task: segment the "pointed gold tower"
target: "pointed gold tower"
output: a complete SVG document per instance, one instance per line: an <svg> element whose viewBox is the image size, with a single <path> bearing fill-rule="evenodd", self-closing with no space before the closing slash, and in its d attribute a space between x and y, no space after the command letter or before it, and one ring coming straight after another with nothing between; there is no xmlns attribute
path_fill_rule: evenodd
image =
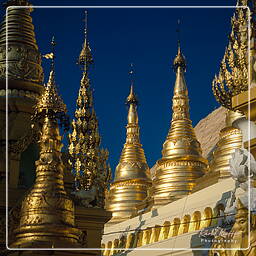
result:
<svg viewBox="0 0 256 256"><path fill-rule="evenodd" d="M189 103L188 92L184 76L186 65L185 59L182 53L179 44L178 46L178 53L174 60L173 66L176 73L176 79L174 87L173 105L172 107L173 113L171 125L171 128L163 145L162 155L162 159L158 160L156 174L153 180L153 189L154 207L166 204L180 198L185 195L190 193L194 186L196 179L202 176L207 171L207 160L202 157L200 144L196 138L189 113Z"/></svg>
<svg viewBox="0 0 256 256"><path fill-rule="evenodd" d="M132 81L130 92L127 98L126 102L129 108L128 113L128 123L126 127L127 132L126 141L121 154L119 163L116 168L114 182L111 184L107 202L107 210L111 211L113 216L109 223L110 224L114 224L129 219L136 209L136 205L144 200L148 194L148 190L151 185L151 181L148 167L143 149L140 143L137 107L138 101L133 90L133 83Z"/></svg>
<svg viewBox="0 0 256 256"><path fill-rule="evenodd" d="M20 223L19 228L15 231L16 235L16 241L10 246L14 248L53 248L80 247L83 233L75 227L74 206L73 201L68 197L64 188L63 174L64 168L61 158L61 150L62 146L58 123L58 117L61 121L65 117L66 107L61 98L58 94L55 86L53 64L49 79L44 92L35 108L35 119L43 123L39 142L40 148L40 156L38 161L36 161L36 179L33 187L23 200L20 215Z"/></svg>
<svg viewBox="0 0 256 256"><path fill-rule="evenodd" d="M100 148L101 138L99 132L98 122L93 104L93 94L90 86L89 71L89 67L93 60L87 37L87 28L85 28L85 40L81 52L79 56L78 63L81 67L83 71L83 75L81 81L77 101L77 106L75 112L75 117L72 122L72 130L69 136L69 150L70 158L69 162L72 167L72 171L75 178L75 188L78 195L82 190L92 194L91 199L88 198L86 203L83 198L76 197L78 204L83 204L87 206L92 206L104 208L105 200L105 194L111 178L111 171L110 166L107 162L108 158L108 150ZM85 21L87 22L87 11Z"/></svg>

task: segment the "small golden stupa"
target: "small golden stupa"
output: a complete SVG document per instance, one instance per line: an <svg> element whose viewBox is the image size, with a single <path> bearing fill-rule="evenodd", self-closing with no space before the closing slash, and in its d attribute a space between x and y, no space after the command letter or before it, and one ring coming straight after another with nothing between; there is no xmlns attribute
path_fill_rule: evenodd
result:
<svg viewBox="0 0 256 256"><path fill-rule="evenodd" d="M140 143L138 119L137 109L138 101L134 93L133 87L133 83L132 83L129 96L127 98L126 102L129 107L128 114L128 123L126 127L127 131L126 143L124 144L119 163L116 168L114 181L111 185L107 201L107 210L111 211L113 216L109 223L113 224L130 218L136 209L136 205L140 203L147 197L151 182L149 171L145 156L144 151Z"/></svg>
<svg viewBox="0 0 256 256"><path fill-rule="evenodd" d="M64 117L66 111L66 107L58 93L55 85L54 72L54 65L52 62L52 68L49 79L44 91L39 100L35 108L35 113L34 118L42 123L42 127L39 142L40 150L39 159L36 163L36 179L32 188L22 201L20 216L20 224L16 231L16 241L10 246L15 248L19 247L24 248L50 248L54 247L58 248L77 247L81 247L83 233L75 227L74 203L68 196L64 188L64 183L63 179L64 171L64 166L61 159L61 149L63 145L61 142L62 137L60 136L58 124L58 118Z"/></svg>
<svg viewBox="0 0 256 256"><path fill-rule="evenodd" d="M220 178L226 178L231 176L230 173L230 166L229 162L232 156L232 155L235 151L235 149L243 147L242 146L242 134L241 130L232 126L232 123L236 120L243 117L243 115L237 112L236 112L229 110L226 115L226 127L223 128L220 132L219 136L219 140L217 143L216 148L213 152L213 158L209 165L210 172L214 172Z"/></svg>
<svg viewBox="0 0 256 256"><path fill-rule="evenodd" d="M207 160L202 157L202 153L200 145L195 135L189 115L189 103L188 92L184 76L184 73L186 69L186 62L181 50L180 45L178 45L178 53L174 60L173 66L176 73L176 79L174 87L173 106L173 115L172 117L171 128L163 145L162 158L157 161L157 168L155 176L153 180L153 190L154 206L164 205L182 197L187 194L189 194L195 185L195 180L205 174L207 167Z"/></svg>

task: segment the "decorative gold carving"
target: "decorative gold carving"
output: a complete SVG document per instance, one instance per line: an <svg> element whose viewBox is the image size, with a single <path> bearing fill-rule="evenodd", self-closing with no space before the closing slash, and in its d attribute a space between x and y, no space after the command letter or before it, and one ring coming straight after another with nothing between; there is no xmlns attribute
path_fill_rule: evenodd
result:
<svg viewBox="0 0 256 256"><path fill-rule="evenodd" d="M77 101L77 107L75 113L75 118L72 122L72 130L69 136L69 150L70 158L69 162L72 167L72 171L75 177L75 181L76 191L73 193L78 200L76 201L86 206L91 206L104 208L105 193L109 184L111 177L111 170L110 166L107 162L109 153L106 149L100 149L101 138L99 134L98 122L93 105L93 96L88 75L89 65L93 62L91 51L87 40L85 36L85 41L82 50L80 54L78 63L82 66L84 70L80 85Z"/></svg>
<svg viewBox="0 0 256 256"><path fill-rule="evenodd" d="M6 90L5 89L1 89L3 90L0 90L0 96L4 96L8 95L9 98L11 96L29 98L33 100L38 100L38 99L40 95L36 93L29 91L14 89L8 89L6 94Z"/></svg>
<svg viewBox="0 0 256 256"><path fill-rule="evenodd" d="M220 65L220 70L218 75L216 75L212 83L212 87L214 95L217 101L222 105L227 108L232 110L232 97L244 91L248 90L248 78L249 80L248 74L249 72L248 67L249 63L249 59L253 59L255 48L254 44L255 30L255 21L253 17L253 13L250 18L248 8L242 7L243 6L250 6L249 1L245 0L238 0L236 10L231 20L232 29L229 38L229 43L227 48L226 48L224 56ZM251 26L252 34L248 36L248 19L252 20L251 21L252 27ZM255 80L255 71L253 66L252 68L250 78L250 84L254 78ZM249 51L249 58L248 57L248 42L249 38L252 38L251 43L252 50Z"/></svg>
<svg viewBox="0 0 256 256"><path fill-rule="evenodd" d="M38 129L34 124L28 131L26 135L17 141L9 141L8 144L8 152L10 153L19 154L26 150L27 147L32 143L37 143L39 139L39 133Z"/></svg>
<svg viewBox="0 0 256 256"><path fill-rule="evenodd" d="M121 154L119 163L116 168L114 183L111 184L107 202L107 210L111 211L113 217L109 223L117 223L130 218L136 210L136 206L146 198L148 194L148 190L151 186L151 181L148 167L143 149L140 143L137 107L138 101L133 89L133 81L132 83L130 92L127 98L126 102L129 107L128 114L128 123L126 127L127 132L126 141ZM129 72L133 74L133 71Z"/></svg>
<svg viewBox="0 0 256 256"><path fill-rule="evenodd" d="M125 187L130 186L139 186L148 188L148 183L146 180L144 183L140 180L134 179L136 180L131 180L116 182L112 184L111 183L111 188L121 188L125 186Z"/></svg>
<svg viewBox="0 0 256 256"><path fill-rule="evenodd" d="M246 256L254 256L256 253L256 218L255 213L248 214L248 209L243 205L238 198L237 205L237 210L235 218L235 222L230 232L231 236L229 239L221 236L215 237L216 242L212 244L212 248L210 252L209 251L209 256L216 256L214 255L227 256L239 255ZM249 224L249 216L251 216L250 227ZM229 249L228 251L224 248ZM223 247L224 249L219 249Z"/></svg>
<svg viewBox="0 0 256 256"><path fill-rule="evenodd" d="M176 79L174 88L173 103L173 112L171 126L166 139L163 145L162 157L157 163L156 173L153 182L153 189L154 207L166 204L183 196L190 193L196 183L196 179L202 176L207 170L207 160L203 158L200 144L195 135L189 113L189 103L188 92L184 76L186 65L185 58L182 53L179 44L178 53L174 60L173 66L176 73Z"/></svg>
<svg viewBox="0 0 256 256"><path fill-rule="evenodd" d="M41 66L41 58L35 38L34 29L31 18L30 13L33 10L29 8L9 8L7 13L8 17L8 26L6 25L6 17L1 25L0 32L0 79L6 79L6 57L8 58L8 79L19 80L26 81L38 84L43 84L43 70ZM15 0L7 2L6 7L14 5L17 6L23 5L24 6L28 6L30 5L26 0L20 1ZM6 56L6 37L6 31L8 31L8 56ZM7 26L8 30L5 30Z"/></svg>

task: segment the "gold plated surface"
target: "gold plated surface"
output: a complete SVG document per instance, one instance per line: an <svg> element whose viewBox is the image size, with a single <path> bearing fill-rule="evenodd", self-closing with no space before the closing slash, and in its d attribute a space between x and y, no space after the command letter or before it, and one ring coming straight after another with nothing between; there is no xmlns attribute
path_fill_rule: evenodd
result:
<svg viewBox="0 0 256 256"><path fill-rule="evenodd" d="M30 191L25 197L22 202L20 222L19 226L16 231L16 240L10 247L33 248L37 248L42 247L46 248L57 247L77 247L82 245L85 239L82 232L75 227L74 214L74 205L72 200L68 197L64 188L63 173L64 166L61 159L61 150L62 146L58 125L58 115L66 111L66 107L61 98L57 93L54 81L54 70L51 70L49 81L44 92L35 108L35 118L42 120L42 128L39 141L40 151L40 156L38 161L36 161L36 179L34 185Z"/></svg>
<svg viewBox="0 0 256 256"><path fill-rule="evenodd" d="M242 146L242 134L241 130L232 126L232 122L244 116L242 114L229 110L226 116L226 127L224 128L220 131L219 140L213 153L213 158L209 165L210 167L210 172L219 172L220 178L226 178L231 176L230 173L230 166L229 161L236 148L241 148Z"/></svg>
<svg viewBox="0 0 256 256"><path fill-rule="evenodd" d="M30 15L32 8L21 8L9 7L13 5L18 6L31 6L27 0L12 0L6 2L6 7L8 7L7 16L1 24L0 29L0 79L5 79L6 75L6 44L7 32L8 34L8 80L16 80L29 82L37 84L43 84L43 70L41 66L41 58L35 38L34 27L32 23L32 19ZM32 91L38 92L38 90L35 85L28 88Z"/></svg>
<svg viewBox="0 0 256 256"><path fill-rule="evenodd" d="M253 18L255 14L253 8L251 8L252 14L253 15L249 16L248 8L241 8L242 6L246 6L250 7L253 3L253 1L243 0L238 0L236 10L231 20L232 29L229 38L229 43L226 48L224 56L220 65L220 70L218 75L216 75L212 83L212 87L214 95L217 101L222 105L227 108L232 110L232 97L244 91L248 90L248 86L255 82L255 38L255 18ZM248 35L248 25L249 27L248 19L250 19L251 29L251 33L252 34ZM248 56L248 43L249 37L251 42L249 54L249 59ZM251 63L251 70L248 70L249 60ZM248 79L250 79L249 84L248 83Z"/></svg>
<svg viewBox="0 0 256 256"><path fill-rule="evenodd" d="M111 178L111 170L110 166L107 162L109 153L106 149L100 149L101 138L99 132L98 122L93 104L93 96L88 75L89 66L93 61L91 51L85 34L85 39L83 47L78 60L78 64L83 68L83 74L80 85L77 101L77 106L75 112L75 118L72 122L72 130L69 136L69 150L70 158L69 162L72 167L72 171L75 177L75 182L77 203L81 203L84 205L104 208L105 200L105 194ZM85 33L88 32L85 28Z"/></svg>
<svg viewBox="0 0 256 256"><path fill-rule="evenodd" d="M147 197L151 182L149 171L145 156L144 151L140 143L137 107L138 102L133 90L133 85L131 85L130 93L127 98L126 102L129 107L128 114L128 123L126 127L127 132L126 141L121 154L119 163L116 168L115 177L114 181L111 185L107 201L107 210L111 211L113 216L109 223L116 223L128 219L136 209L136 205L141 202Z"/></svg>
<svg viewBox="0 0 256 256"><path fill-rule="evenodd" d="M178 52L173 64L176 75L176 79L174 87L173 106L172 105L173 112L170 131L169 131L166 140L163 145L162 158L157 163L157 168L155 176L153 180L153 190L154 206L163 205L175 200L187 194L189 194L195 185L195 181L205 173L207 169L207 160L202 157L202 155L200 144L196 138L189 114L189 103L188 92L184 76L186 65L185 59L179 45Z"/></svg>

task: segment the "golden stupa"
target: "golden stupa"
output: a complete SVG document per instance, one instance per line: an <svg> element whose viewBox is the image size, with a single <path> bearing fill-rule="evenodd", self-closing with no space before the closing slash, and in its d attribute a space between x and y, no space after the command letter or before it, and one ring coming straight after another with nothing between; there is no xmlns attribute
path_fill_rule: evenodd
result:
<svg viewBox="0 0 256 256"><path fill-rule="evenodd" d="M126 127L127 131L126 143L124 144L119 163L116 168L114 182L111 184L109 193L107 199L107 210L111 211L113 216L109 223L113 224L128 219L136 211L136 206L146 198L148 194L148 191L151 185L151 181L148 167L143 149L140 143L137 107L138 101L134 93L132 83L129 96L127 98L126 102L129 107L128 114L128 123Z"/></svg>
<svg viewBox="0 0 256 256"><path fill-rule="evenodd" d="M36 179L32 188L22 201L20 216L20 226L14 231L16 234L16 241L10 246L15 248L19 247L26 248L81 247L83 233L75 227L74 203L67 194L64 188L64 182L63 178L64 172L64 166L61 159L61 149L63 145L61 142L62 137L60 136L58 124L58 118L64 117L66 110L66 106L57 92L54 76L53 63L49 79L44 91L39 100L35 108L35 113L34 117L35 121L43 122L39 141L40 149L40 156L38 161L36 161Z"/></svg>
<svg viewBox="0 0 256 256"><path fill-rule="evenodd" d="M180 198L185 195L190 193L195 185L195 181L207 171L207 160L202 157L201 147L195 135L189 115L189 103L188 92L184 76L184 73L186 69L186 63L179 44L178 49L178 53L174 60L173 66L176 73L176 79L174 87L173 106L173 113L171 127L167 136L166 140L163 145L162 158L157 161L157 168L155 176L153 180L153 190L154 206L164 205L170 202Z"/></svg>
<svg viewBox="0 0 256 256"><path fill-rule="evenodd" d="M214 172L220 178L226 178L231 176L230 173L230 166L229 162L232 156L232 155L235 151L235 149L243 147L242 146L242 133L240 129L232 126L232 124L234 121L243 117L244 116L240 113L229 110L226 115L226 127L223 128L220 132L219 136L219 140L217 143L216 148L213 152L213 158L209 165L210 172Z"/></svg>

